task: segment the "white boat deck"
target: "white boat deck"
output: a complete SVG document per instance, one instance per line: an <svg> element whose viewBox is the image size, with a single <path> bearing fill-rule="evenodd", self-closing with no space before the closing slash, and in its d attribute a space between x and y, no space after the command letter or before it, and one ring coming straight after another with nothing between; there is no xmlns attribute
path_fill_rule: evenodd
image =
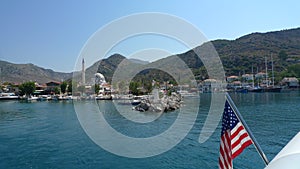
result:
<svg viewBox="0 0 300 169"><path fill-rule="evenodd" d="M300 161L299 163L300 157L300 131L282 150L278 153L265 169L300 169Z"/></svg>

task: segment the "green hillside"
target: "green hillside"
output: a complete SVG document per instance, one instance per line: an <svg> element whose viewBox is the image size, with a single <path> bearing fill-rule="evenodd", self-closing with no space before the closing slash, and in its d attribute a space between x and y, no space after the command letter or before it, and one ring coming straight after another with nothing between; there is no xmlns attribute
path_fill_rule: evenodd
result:
<svg viewBox="0 0 300 169"><path fill-rule="evenodd" d="M267 64L268 70L271 70L271 57L272 55L275 74L278 80L285 76L295 76L300 78L300 28L286 30L263 33L254 33L243 36L235 40L217 40L211 41L222 61L225 72L227 76L247 73L251 73L253 68L254 73L258 72L265 71L265 59L267 59ZM139 81L144 81L149 82L153 79L160 81L175 81L169 74L161 70L153 68L154 67L175 68L174 64L178 58L186 64L196 77L197 80L203 80L208 78L207 71L199 57L195 54L194 50L200 50L205 47L208 43L183 53L167 57L151 63L126 59L126 57L119 54L115 54L105 59L99 60L86 70L86 79L92 79L97 71L101 73L106 77L107 81L111 82L113 76L118 67L122 67L123 69L120 74L124 74L124 77L129 73L135 72L137 75L134 80ZM72 77L72 73L64 73L58 72L48 69L41 68L32 64L15 64L3 61L0 61L1 81L14 82L35 81L42 83L53 80L59 81L69 79ZM179 67L177 71L185 71L185 67ZM135 70L142 70L136 73ZM180 77L182 81L184 77Z"/></svg>
<svg viewBox="0 0 300 169"><path fill-rule="evenodd" d="M300 28L295 29L285 30L280 31L263 33L253 33L239 38L235 40L216 40L211 42L218 53L223 64L224 69L227 76L233 75L237 75L245 73L251 73L253 68L254 73L263 71L264 73L266 65L265 61L267 58L267 64L268 70L271 70L271 57L272 55L275 74L279 76L296 76L299 78L300 73L298 68L300 61ZM141 71L137 76L135 80L142 81L151 81L148 79L155 79L159 81L170 81L174 80L166 73L159 70L145 68L161 64L162 64L166 67L174 67L172 60L174 56L170 56L168 57L146 65L144 65L145 71ZM209 78L205 67L204 67L202 62L193 50L190 50L184 53L176 55L189 67L197 78L197 80L202 80ZM110 80L117 65L120 61L119 55L114 55L108 59L110 60L103 60L98 69L98 71L106 75ZM194 49L196 50L201 48L204 46L200 46ZM126 59L123 55L121 59Z"/></svg>

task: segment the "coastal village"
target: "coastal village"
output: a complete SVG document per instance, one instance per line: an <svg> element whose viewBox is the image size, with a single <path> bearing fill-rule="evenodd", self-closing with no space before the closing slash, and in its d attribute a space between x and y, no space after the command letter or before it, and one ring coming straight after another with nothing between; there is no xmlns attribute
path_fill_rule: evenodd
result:
<svg viewBox="0 0 300 169"><path fill-rule="evenodd" d="M0 78L0 169L96 168L113 169L123 168L130 169L194 169L198 168L215 169L300 169L300 14L299 9L300 1L102 1L17 1L1 1Z"/></svg>
<svg viewBox="0 0 300 169"><path fill-rule="evenodd" d="M75 83L71 80L61 82L55 81L50 81L44 84L40 84L36 82L24 82L23 84L13 83L1 82L1 87L0 100L17 99L31 101L35 100L39 101L50 100L89 100L93 99L100 100L108 100L126 98L133 100L138 95L149 95L148 91L142 87L137 88L138 94L132 91L136 89L129 89L127 93L121 92L119 88L115 88L107 82L103 74L99 73L96 73L89 83L86 82L84 60L82 60L81 81L77 83ZM267 71L248 74L236 75L226 77L227 86L225 91L232 92L239 92L243 93L252 92L280 92L290 90L299 90L299 80L295 77L284 77L279 83L275 84L274 79L274 75L270 78ZM214 79L206 79L202 81L197 81L197 86L183 85L175 85L168 82L159 82L152 80L151 89L158 89L160 98L164 96L169 96L177 94L181 97L192 97L199 96L199 93L207 93L220 91L222 82L220 82ZM181 100L178 95L176 100ZM31 90L25 89L31 87Z"/></svg>

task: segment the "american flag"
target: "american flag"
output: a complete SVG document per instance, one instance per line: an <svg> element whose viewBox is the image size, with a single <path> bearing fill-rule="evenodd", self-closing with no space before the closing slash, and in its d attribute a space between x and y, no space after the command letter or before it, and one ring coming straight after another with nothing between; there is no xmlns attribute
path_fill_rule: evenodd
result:
<svg viewBox="0 0 300 169"><path fill-rule="evenodd" d="M252 144L252 141L248 134L243 125L238 119L230 105L226 99L226 101L225 106L223 114L222 127L221 136L220 147L219 168L222 169L233 169L232 160L236 157L248 146Z"/></svg>

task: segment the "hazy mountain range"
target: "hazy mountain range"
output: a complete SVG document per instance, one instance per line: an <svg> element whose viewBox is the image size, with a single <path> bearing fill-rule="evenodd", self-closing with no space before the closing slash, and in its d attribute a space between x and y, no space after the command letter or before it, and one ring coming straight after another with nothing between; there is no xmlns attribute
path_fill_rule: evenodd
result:
<svg viewBox="0 0 300 169"><path fill-rule="evenodd" d="M217 40L211 41L220 57L227 75L237 75L241 73L251 73L253 67L254 71L265 71L265 57L268 61L267 64L270 70L270 63L271 55L273 58L275 71L279 72L285 70L289 65L299 64L300 60L300 28L286 30L263 33L254 33L243 36L235 40ZM150 70L150 68L156 65L163 65L164 67L173 66L175 55L167 57L151 63L135 59L126 59L126 57L118 54L114 54L108 58L100 60L93 64L93 65L86 69L86 79L91 79L96 72L102 73L110 82L114 73L121 63L132 69L146 69L138 75L148 76L150 78L163 79L169 77L160 73L158 70ZM45 69L32 64L15 64L4 61L0 61L0 78L1 82L14 82L21 83L25 81L36 81L40 83L44 83L50 81L60 81L72 78L72 73L56 72L50 69ZM196 48L175 56L178 57L188 66L197 77L208 78L202 62L194 51L203 48L204 44Z"/></svg>
<svg viewBox="0 0 300 169"><path fill-rule="evenodd" d="M41 67L31 64L15 64L0 60L0 78L1 82L11 82L20 83L28 81L35 81L41 83L45 83L51 81L61 81L69 78L72 77L72 73L68 73L56 72L50 69L41 68Z"/></svg>

